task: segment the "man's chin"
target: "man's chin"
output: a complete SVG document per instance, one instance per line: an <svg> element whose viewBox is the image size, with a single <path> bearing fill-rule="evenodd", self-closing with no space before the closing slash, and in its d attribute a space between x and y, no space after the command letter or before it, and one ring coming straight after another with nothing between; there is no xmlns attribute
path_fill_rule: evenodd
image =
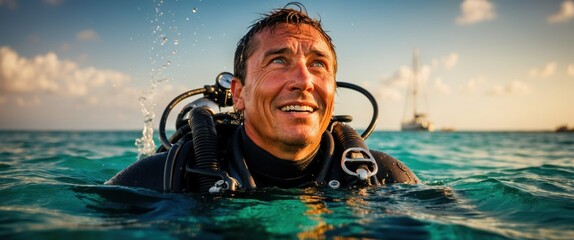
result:
<svg viewBox="0 0 574 240"><path fill-rule="evenodd" d="M316 140L316 139L321 137L321 134L317 133L315 129L309 129L306 128L302 129L297 129L293 130L285 129L283 133L283 138L284 142L289 143L289 145L296 145L307 146L312 143L317 141Z"/></svg>

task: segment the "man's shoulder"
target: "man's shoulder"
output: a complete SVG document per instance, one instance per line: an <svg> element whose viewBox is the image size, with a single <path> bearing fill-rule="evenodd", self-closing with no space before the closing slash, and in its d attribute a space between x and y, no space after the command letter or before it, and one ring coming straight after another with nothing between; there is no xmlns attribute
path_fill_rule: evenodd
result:
<svg viewBox="0 0 574 240"><path fill-rule="evenodd" d="M381 151L374 150L370 150L370 151L377 163L379 168L377 175L381 181L383 181L386 183L411 183L409 184L421 183L417 176L413 173L411 169L399 160Z"/></svg>
<svg viewBox="0 0 574 240"><path fill-rule="evenodd" d="M141 187L161 191L163 190L163 177L167 152L161 152L139 160L133 163L129 166L118 173L116 175L106 182L106 184L113 185L118 185L134 187Z"/></svg>

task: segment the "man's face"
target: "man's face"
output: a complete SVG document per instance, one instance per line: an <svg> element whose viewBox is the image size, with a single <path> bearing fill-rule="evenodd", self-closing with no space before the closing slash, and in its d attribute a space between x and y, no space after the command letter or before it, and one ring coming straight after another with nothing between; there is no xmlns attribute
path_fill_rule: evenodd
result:
<svg viewBox="0 0 574 240"><path fill-rule="evenodd" d="M254 36L254 50L246 62L246 76L244 87L236 78L233 82L232 87L236 109L244 111L244 124L247 134L256 144L277 157L296 160L305 157L313 152L320 142L322 133L326 130L333 113L333 104L336 85L335 81L334 58L328 44L324 41L319 32L307 25L278 24L273 31L266 29Z"/></svg>

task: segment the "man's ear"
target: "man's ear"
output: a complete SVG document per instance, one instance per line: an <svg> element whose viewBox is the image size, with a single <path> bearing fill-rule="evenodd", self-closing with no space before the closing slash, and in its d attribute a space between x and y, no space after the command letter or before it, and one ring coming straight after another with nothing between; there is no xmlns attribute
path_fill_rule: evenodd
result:
<svg viewBox="0 0 574 240"><path fill-rule="evenodd" d="M234 106L236 111L241 111L244 109L243 94L242 96L243 85L239 79L235 77L233 77L231 84L231 94L232 92Z"/></svg>

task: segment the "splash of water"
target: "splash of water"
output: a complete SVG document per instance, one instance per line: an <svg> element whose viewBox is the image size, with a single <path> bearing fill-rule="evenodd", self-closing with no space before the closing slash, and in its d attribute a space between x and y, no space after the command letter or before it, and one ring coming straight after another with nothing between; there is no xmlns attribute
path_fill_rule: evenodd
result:
<svg viewBox="0 0 574 240"><path fill-rule="evenodd" d="M153 110L153 106L148 106L152 103L145 97L143 96L139 98L139 102L142 108L141 110L144 117L144 127L142 131L142 137L135 140L135 144L138 149L138 159L146 157L154 153L155 149L155 143L153 140L153 131L154 133L153 124L153 120L155 116ZM149 96L153 97L153 93Z"/></svg>
<svg viewBox="0 0 574 240"><path fill-rule="evenodd" d="M180 44L179 39L170 37L172 33L178 37L180 34L176 26L166 27L166 22L170 22L174 23L174 21L166 21L164 18L175 14L165 14L162 9L164 2L160 0L155 7L155 19L150 21L153 25L152 32L155 40L153 42L154 46L150 47L150 52L155 52L150 59L155 66L151 71L151 84L149 89L143 93L139 100L143 116L144 126L142 133L142 137L135 140L135 144L138 149L138 159L149 156L155 153L156 146L154 140L154 129L155 107L155 97L161 89L161 85L171 79L165 71L172 65L172 59L178 51L172 48ZM163 32L163 29L171 29L173 31Z"/></svg>

